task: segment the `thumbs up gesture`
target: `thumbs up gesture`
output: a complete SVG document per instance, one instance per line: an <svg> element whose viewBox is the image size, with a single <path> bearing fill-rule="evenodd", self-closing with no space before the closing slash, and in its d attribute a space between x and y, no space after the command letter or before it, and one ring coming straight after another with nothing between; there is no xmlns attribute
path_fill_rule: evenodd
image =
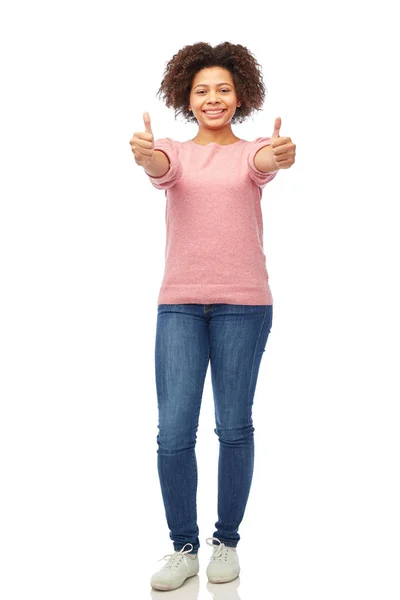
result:
<svg viewBox="0 0 400 600"><path fill-rule="evenodd" d="M143 115L145 132L135 132L130 141L131 149L134 155L135 161L139 166L146 167L150 162L153 156L154 148L154 138L152 133L149 113L145 112Z"/></svg>
<svg viewBox="0 0 400 600"><path fill-rule="evenodd" d="M276 169L286 169L291 167L295 161L296 146L292 141L290 137L280 137L281 119L282 118L278 117L275 119L274 130L272 136L270 139L270 144L276 165Z"/></svg>

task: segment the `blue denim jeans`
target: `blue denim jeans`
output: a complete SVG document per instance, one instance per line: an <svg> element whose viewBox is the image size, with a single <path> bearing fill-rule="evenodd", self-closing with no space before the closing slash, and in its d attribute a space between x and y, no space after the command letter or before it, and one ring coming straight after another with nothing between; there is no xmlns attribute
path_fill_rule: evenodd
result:
<svg viewBox="0 0 400 600"><path fill-rule="evenodd" d="M155 371L158 406L157 465L166 517L174 550L180 550L187 542L193 545L192 555L200 548L196 501L198 476L195 449L199 417L206 373L210 361L216 427L214 431L219 440L218 485L218 518L213 535L228 546L236 547L240 539L238 528L243 518L251 486L254 464L254 430L252 418L253 401L260 364L272 324L273 305L199 304L159 304L158 308L155 350Z"/></svg>

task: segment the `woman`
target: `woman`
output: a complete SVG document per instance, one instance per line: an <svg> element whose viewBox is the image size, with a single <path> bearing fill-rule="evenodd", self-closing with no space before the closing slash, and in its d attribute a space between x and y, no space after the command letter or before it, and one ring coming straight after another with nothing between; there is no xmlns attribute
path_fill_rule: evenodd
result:
<svg viewBox="0 0 400 600"><path fill-rule="evenodd" d="M290 138L278 136L282 120L277 117L272 137L261 137L252 142L236 137L231 124L242 122L263 105L265 90L258 63L246 47L225 42L213 47L201 42L183 48L168 62L159 92L167 104L188 121L198 123L197 136L182 143L168 138L154 140L148 113L144 113L145 132L135 133L130 142L136 163L144 168L153 186L164 191L167 201L165 271L159 295L155 353L155 367L159 417L158 452L158 471L167 521L174 550L165 566L151 577L151 585L157 590L172 590L182 585L186 579L198 573L199 530L197 524L196 496L197 490L196 435L206 372L210 361L217 433L219 440L218 491L218 518L212 538L206 540L214 549L207 571L208 580L221 583L237 578L240 570L236 547L240 538L238 529L243 517L250 490L254 464L254 433L252 408L258 372L272 324L273 302L263 248L262 191L281 169L289 168L295 161L295 146Z"/></svg>

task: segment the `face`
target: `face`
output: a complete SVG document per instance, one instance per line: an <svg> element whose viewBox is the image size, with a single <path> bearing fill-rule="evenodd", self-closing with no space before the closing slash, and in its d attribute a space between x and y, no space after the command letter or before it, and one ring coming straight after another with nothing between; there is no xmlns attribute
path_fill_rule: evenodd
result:
<svg viewBox="0 0 400 600"><path fill-rule="evenodd" d="M226 69L218 67L204 68L195 75L192 85L189 102L189 107L192 111L199 124L211 129L218 129L230 122L235 113L236 109L241 103L237 97L231 73ZM223 111L215 115L206 113L211 110L218 111Z"/></svg>

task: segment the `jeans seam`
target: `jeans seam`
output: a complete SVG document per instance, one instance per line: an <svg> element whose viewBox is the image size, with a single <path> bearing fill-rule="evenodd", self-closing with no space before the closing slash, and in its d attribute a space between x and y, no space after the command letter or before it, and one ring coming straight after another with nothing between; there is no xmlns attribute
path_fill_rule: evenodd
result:
<svg viewBox="0 0 400 600"><path fill-rule="evenodd" d="M247 419L250 424L251 411L252 413L251 407L252 409L251 404L249 400L252 387L253 375L254 371L255 357L256 357L258 344L261 334L265 321L267 313L268 307L270 305L266 305L265 308L263 320L261 325L254 352L252 365L250 377L250 384L248 388L248 392L247 405L248 412Z"/></svg>

